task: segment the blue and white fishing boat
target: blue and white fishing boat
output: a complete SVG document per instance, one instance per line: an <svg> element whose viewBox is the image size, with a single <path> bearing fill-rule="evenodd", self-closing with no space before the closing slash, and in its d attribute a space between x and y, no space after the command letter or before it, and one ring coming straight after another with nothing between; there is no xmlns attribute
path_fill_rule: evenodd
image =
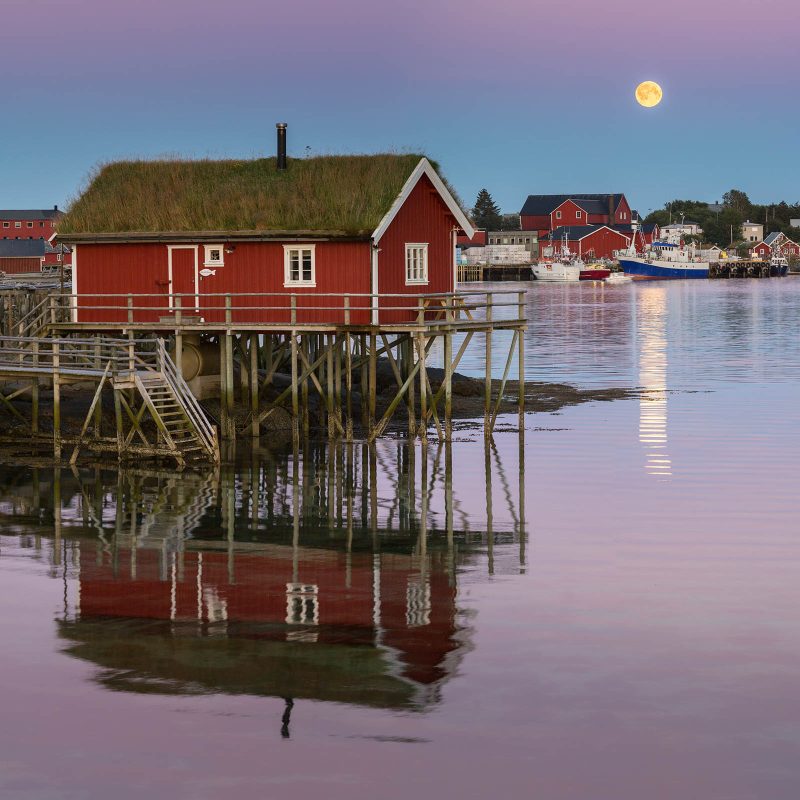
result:
<svg viewBox="0 0 800 800"><path fill-rule="evenodd" d="M653 242L645 252L639 254L635 248L636 237L639 232L636 220L632 223L633 235L629 249L618 252L618 258L622 272L636 279L708 278L710 262L702 259L696 255L695 247L667 242Z"/></svg>
<svg viewBox="0 0 800 800"><path fill-rule="evenodd" d="M708 278L710 262L702 260L694 254L693 250L678 245L662 242L654 242L649 250L641 255L626 254L621 252L619 256L620 267L625 274L637 279L694 278Z"/></svg>

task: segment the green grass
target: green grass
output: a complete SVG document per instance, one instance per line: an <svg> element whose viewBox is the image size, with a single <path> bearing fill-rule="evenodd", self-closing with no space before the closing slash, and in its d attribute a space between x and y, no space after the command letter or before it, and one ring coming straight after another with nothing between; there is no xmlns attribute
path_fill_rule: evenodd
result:
<svg viewBox="0 0 800 800"><path fill-rule="evenodd" d="M124 161L101 166L90 178L89 185L58 223L59 234L191 231L325 231L353 235L369 234L376 228L422 156L415 154L377 154L290 159L286 172L277 172L274 158L247 160L198 160Z"/></svg>

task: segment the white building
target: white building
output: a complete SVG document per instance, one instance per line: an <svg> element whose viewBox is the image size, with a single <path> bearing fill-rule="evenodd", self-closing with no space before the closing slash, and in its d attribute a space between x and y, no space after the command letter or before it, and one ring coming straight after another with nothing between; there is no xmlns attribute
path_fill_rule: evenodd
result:
<svg viewBox="0 0 800 800"><path fill-rule="evenodd" d="M759 242L763 240L764 230L763 224L750 222L749 220L742 224L742 238L748 242Z"/></svg>

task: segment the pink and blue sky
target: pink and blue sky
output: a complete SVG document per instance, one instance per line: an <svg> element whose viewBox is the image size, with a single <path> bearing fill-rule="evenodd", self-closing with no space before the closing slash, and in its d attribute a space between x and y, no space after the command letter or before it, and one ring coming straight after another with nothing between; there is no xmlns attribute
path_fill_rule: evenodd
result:
<svg viewBox="0 0 800 800"><path fill-rule="evenodd" d="M436 159L467 204L485 185L505 211L518 211L528 193L624 191L642 214L677 196L717 200L730 187L744 188L755 202L800 201L797 147L800 113L795 96L800 6L795 0L672 0L668 3L616 0L544 4L522 0L371 0L282 0L159 0L0 0L0 71L3 101L0 123L0 207L65 205L97 163L120 158L166 155L247 157L274 153L274 122L288 121L290 155L397 150L423 151ZM634 103L633 88L642 79L654 79L664 86L665 100L656 109L642 109Z"/></svg>

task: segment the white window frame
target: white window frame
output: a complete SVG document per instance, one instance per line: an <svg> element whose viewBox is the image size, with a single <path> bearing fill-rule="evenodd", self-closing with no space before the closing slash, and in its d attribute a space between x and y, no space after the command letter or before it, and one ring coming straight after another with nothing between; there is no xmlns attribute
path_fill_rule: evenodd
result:
<svg viewBox="0 0 800 800"><path fill-rule="evenodd" d="M581 219L582 217L582 212L581 210L577 210L576 213L576 219Z"/></svg>
<svg viewBox="0 0 800 800"><path fill-rule="evenodd" d="M15 226L14 224L15 229L18 229L22 227L22 225L21 221L15 221Z"/></svg>
<svg viewBox="0 0 800 800"><path fill-rule="evenodd" d="M428 254L428 243L406 243L405 248L405 281L406 285L427 285L429 281ZM413 250L418 250L422 258L422 262L416 277L411 276L409 268L409 258Z"/></svg>
<svg viewBox="0 0 800 800"><path fill-rule="evenodd" d="M220 244L208 244L204 246L204 261L203 263L204 267L224 267L224 245ZM210 256L211 250L219 250L220 257L219 260L213 260Z"/></svg>
<svg viewBox="0 0 800 800"><path fill-rule="evenodd" d="M10 222L6 221L4 221L3 224L3 228L10 228Z"/></svg>
<svg viewBox="0 0 800 800"><path fill-rule="evenodd" d="M562 217L562 212L559 210L560 211L556 211L556 219L559 219L559 221Z"/></svg>
<svg viewBox="0 0 800 800"><path fill-rule="evenodd" d="M284 287L316 287L315 244L283 244L284 252ZM311 257L311 280L304 280L302 277L302 254L300 257L300 278L293 280L291 276L291 254L297 251L310 251Z"/></svg>

